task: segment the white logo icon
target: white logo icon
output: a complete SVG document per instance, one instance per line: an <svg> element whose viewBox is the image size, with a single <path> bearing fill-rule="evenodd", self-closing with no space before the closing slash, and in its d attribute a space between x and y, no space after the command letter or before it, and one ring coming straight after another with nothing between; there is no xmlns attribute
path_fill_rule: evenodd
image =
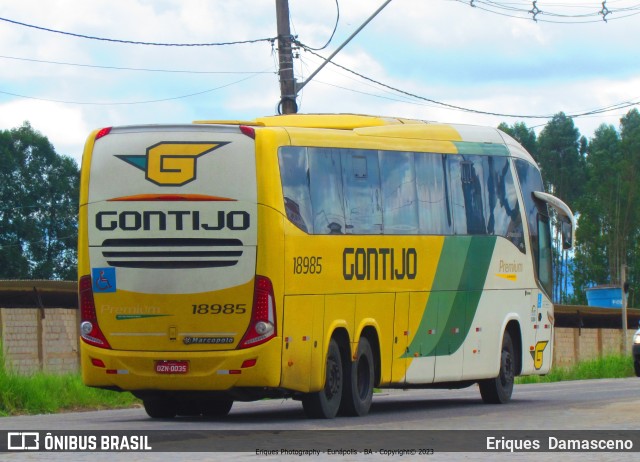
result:
<svg viewBox="0 0 640 462"><path fill-rule="evenodd" d="M8 432L8 436L7 447L8 450L39 450L39 436L40 436L38 432Z"/></svg>

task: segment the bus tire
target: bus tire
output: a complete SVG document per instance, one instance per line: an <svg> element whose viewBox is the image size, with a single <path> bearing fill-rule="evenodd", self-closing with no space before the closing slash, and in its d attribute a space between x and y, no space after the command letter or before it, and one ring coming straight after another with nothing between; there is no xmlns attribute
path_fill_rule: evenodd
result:
<svg viewBox="0 0 640 462"><path fill-rule="evenodd" d="M196 400L186 399L182 399L177 401L177 410L176 414L179 416L187 416L189 417L194 416L199 416L201 413L199 404Z"/></svg>
<svg viewBox="0 0 640 462"><path fill-rule="evenodd" d="M228 415L233 405L233 400L230 398L220 398L222 399L211 400L207 400L201 403L201 407L202 415L206 417L223 417Z"/></svg>
<svg viewBox="0 0 640 462"><path fill-rule="evenodd" d="M481 395L484 402L490 404L504 404L510 401L513 389L515 376L515 356L513 344L510 334L505 331L504 333L501 351L500 368L498 376L495 378L478 381Z"/></svg>
<svg viewBox="0 0 640 462"><path fill-rule="evenodd" d="M302 397L302 403L304 411L309 418L320 418L329 419L334 418L337 414L341 404L344 382L344 373L342 363L340 350L336 340L332 338L329 345L326 361L325 384L323 389L317 392L306 394Z"/></svg>
<svg viewBox="0 0 640 462"><path fill-rule="evenodd" d="M174 418L177 414L178 409L175 400L159 398L153 399L144 399L143 403L145 410L149 417L161 419L169 419Z"/></svg>
<svg viewBox="0 0 640 462"><path fill-rule="evenodd" d="M356 359L345 367L345 377L342 400L340 411L341 415L354 416L363 416L369 413L371 405L373 393L374 380L374 360L372 350L369 342L366 337L361 337L358 344Z"/></svg>

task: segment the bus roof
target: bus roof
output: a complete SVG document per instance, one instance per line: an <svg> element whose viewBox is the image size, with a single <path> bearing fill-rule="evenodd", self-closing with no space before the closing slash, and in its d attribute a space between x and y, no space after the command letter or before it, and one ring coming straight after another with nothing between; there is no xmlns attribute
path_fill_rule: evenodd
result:
<svg viewBox="0 0 640 462"><path fill-rule="evenodd" d="M251 121L227 120L216 120L196 121L195 124L233 125L245 125L257 127L276 127L296 129L320 129L352 131L355 135L374 137L411 139L417 140L452 141L466 143L473 143L494 144L506 146L512 156L526 159L532 163L536 164L529 153L515 140L504 132L492 127L461 124L451 124L413 119L354 114L292 114L261 117Z"/></svg>

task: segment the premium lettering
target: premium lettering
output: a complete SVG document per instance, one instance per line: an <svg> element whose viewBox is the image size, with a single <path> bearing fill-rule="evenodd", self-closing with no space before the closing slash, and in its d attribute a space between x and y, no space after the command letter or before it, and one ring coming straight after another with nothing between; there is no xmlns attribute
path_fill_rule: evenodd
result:
<svg viewBox="0 0 640 462"><path fill-rule="evenodd" d="M510 273L518 272L522 272L524 268L522 263L515 262L505 262L504 260L500 260L499 265L499 272Z"/></svg>

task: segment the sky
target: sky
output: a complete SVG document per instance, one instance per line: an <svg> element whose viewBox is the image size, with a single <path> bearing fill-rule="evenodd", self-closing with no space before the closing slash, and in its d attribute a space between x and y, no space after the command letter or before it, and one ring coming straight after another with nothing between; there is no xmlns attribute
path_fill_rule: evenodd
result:
<svg viewBox="0 0 640 462"><path fill-rule="evenodd" d="M625 103L640 103L640 0L565 0L545 1L510 0L393 0L333 58L336 65L328 64L299 92L298 103L300 113L352 113L413 118L431 121L496 126L500 123L524 122L538 133L553 114L563 111L569 116ZM279 93L277 52L269 40L277 35L275 0L4 0L0 2L0 129L18 128L25 120L50 140L58 153L80 160L84 143L92 129L120 125L170 123L189 123L195 120L248 120L277 113ZM383 0L289 0L291 30L299 42L310 48L328 47L318 51L297 50L294 65L296 79L301 83L323 62L318 54L326 58L383 4ZM591 139L596 128L604 123L619 127L619 120L631 107L573 119L581 134ZM259 40L252 43L215 46L157 46L112 41L196 44Z"/></svg>

